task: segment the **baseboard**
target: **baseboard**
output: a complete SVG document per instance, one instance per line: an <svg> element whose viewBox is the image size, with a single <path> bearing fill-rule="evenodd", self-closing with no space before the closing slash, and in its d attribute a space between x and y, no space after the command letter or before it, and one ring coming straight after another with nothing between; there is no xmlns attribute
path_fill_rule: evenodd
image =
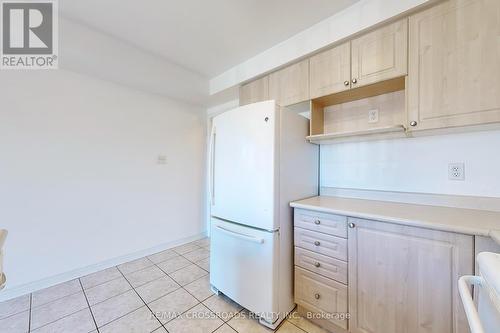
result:
<svg viewBox="0 0 500 333"><path fill-rule="evenodd" d="M141 258L158 252L203 238L207 236L206 230L205 232L177 240L161 244L151 248L146 249L122 256L118 257L98 263L78 269L70 271L47 278L22 285L9 289L7 284L7 288L0 292L0 302L15 298L32 292L46 288L68 281L105 269L133 260Z"/></svg>
<svg viewBox="0 0 500 333"><path fill-rule="evenodd" d="M360 199L385 201L425 205L436 206L442 206L454 208L477 209L477 210L500 211L500 198L492 197L466 196L441 194L425 193L402 192L364 189L343 188L325 187L320 187L320 195Z"/></svg>

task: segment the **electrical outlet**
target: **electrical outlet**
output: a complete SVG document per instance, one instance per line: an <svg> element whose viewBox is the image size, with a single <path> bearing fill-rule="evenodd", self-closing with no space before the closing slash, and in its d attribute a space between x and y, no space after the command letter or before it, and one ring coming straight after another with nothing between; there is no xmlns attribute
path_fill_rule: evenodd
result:
<svg viewBox="0 0 500 333"><path fill-rule="evenodd" d="M167 157L164 155L159 155L157 160L157 164L158 164L162 165L167 164Z"/></svg>
<svg viewBox="0 0 500 333"><path fill-rule="evenodd" d="M373 109L368 111L368 123L377 123L379 120L379 113L378 109Z"/></svg>
<svg viewBox="0 0 500 333"><path fill-rule="evenodd" d="M463 163L450 163L448 167L448 176L449 180L455 180L464 181L465 179L465 164Z"/></svg>

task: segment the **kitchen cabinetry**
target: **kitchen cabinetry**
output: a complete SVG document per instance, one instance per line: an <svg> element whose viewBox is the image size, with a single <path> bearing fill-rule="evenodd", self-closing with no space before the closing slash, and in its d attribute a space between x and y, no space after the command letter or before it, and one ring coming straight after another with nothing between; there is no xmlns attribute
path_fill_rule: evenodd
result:
<svg viewBox="0 0 500 333"><path fill-rule="evenodd" d="M465 235L359 219L349 219L350 226L349 233L349 293L350 331L354 333L390 333L409 332L450 333L468 332L468 327L458 294L457 287L458 277L473 274L473 237Z"/></svg>
<svg viewBox="0 0 500 333"><path fill-rule="evenodd" d="M457 281L460 276L473 274L474 270L474 243L473 236L343 216L295 208L294 216L295 238L295 299L300 313L310 312L314 321L333 332L374 333L424 332L435 333L468 333L468 327L457 290Z"/></svg>
<svg viewBox="0 0 500 333"><path fill-rule="evenodd" d="M347 217L338 215L326 214L299 209L295 209L294 216L295 270L295 301L298 305L298 313L312 312L321 326L330 329L345 332L348 328L348 297L347 274L348 265L347 260Z"/></svg>
<svg viewBox="0 0 500 333"><path fill-rule="evenodd" d="M432 129L500 122L500 1L478 0L449 0L411 16L409 22L409 65L408 88L408 118L410 122L410 130Z"/></svg>
<svg viewBox="0 0 500 333"><path fill-rule="evenodd" d="M279 105L285 106L294 104L305 101L309 99L309 58L300 62L296 63L270 74L269 79L269 95L271 99L275 99Z"/></svg>
<svg viewBox="0 0 500 333"><path fill-rule="evenodd" d="M407 37L408 31L407 20L406 18L396 22L375 30L351 41L352 65L351 82L353 88L362 86L401 76L407 75L407 55L408 41Z"/></svg>
<svg viewBox="0 0 500 333"><path fill-rule="evenodd" d="M315 98L343 91L350 89L351 71L351 58L350 41L311 57L310 60L310 71L309 75L310 79L310 99Z"/></svg>
<svg viewBox="0 0 500 333"><path fill-rule="evenodd" d="M266 76L259 79L250 82L240 87L239 94L239 102L240 106L257 102L264 101L269 99L269 78L270 77Z"/></svg>

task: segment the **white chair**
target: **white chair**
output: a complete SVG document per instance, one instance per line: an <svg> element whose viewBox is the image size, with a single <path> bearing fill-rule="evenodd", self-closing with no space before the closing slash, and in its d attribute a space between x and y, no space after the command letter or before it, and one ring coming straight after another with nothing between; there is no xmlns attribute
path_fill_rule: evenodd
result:
<svg viewBox="0 0 500 333"><path fill-rule="evenodd" d="M7 230L1 229L0 230L0 290L1 290L5 287L6 283L6 276L4 272L3 271L3 246L8 233Z"/></svg>

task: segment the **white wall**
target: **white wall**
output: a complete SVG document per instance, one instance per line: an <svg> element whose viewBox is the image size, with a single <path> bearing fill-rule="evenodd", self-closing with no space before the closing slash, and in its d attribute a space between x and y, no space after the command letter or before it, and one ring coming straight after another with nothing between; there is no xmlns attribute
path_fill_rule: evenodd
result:
<svg viewBox="0 0 500 333"><path fill-rule="evenodd" d="M59 17L59 67L69 70L131 87L135 89L175 98L195 105L205 105L208 100L208 79L185 68L179 66L159 56L138 48L122 40L116 39L105 33L98 31L74 21Z"/></svg>
<svg viewBox="0 0 500 333"><path fill-rule="evenodd" d="M366 142L345 143L334 145L321 145L321 178L320 183L322 187L350 188L359 189L459 195L494 197L500 197L500 178L498 174L500 167L500 130L495 131L476 132L402 139ZM465 181L454 181L448 180L448 163L465 162Z"/></svg>
<svg viewBox="0 0 500 333"><path fill-rule="evenodd" d="M49 71L1 71L0 76L0 226L9 230L6 246L5 268L9 282L7 292L23 285L167 243L198 236L205 231L204 215L205 117L203 110L156 95L152 95L87 76L63 70ZM157 157L161 154L167 155L167 165L157 165Z"/></svg>

